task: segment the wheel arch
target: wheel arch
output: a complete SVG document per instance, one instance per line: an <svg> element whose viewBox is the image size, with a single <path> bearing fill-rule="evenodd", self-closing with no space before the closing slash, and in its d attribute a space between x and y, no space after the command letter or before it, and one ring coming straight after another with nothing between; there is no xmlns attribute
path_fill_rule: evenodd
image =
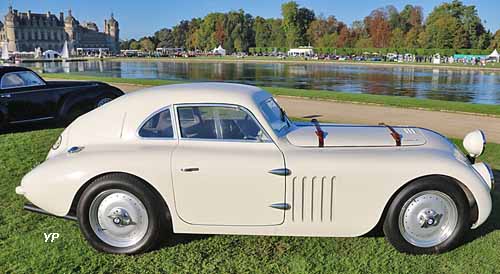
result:
<svg viewBox="0 0 500 274"><path fill-rule="evenodd" d="M120 174L126 175L134 177L143 183L147 187L156 195L160 198L164 205L166 209L165 216L168 221L171 217L171 209L167 202L157 189L151 184L144 179L139 176L127 172L117 171L108 172L102 173L93 177L85 182L78 190L74 196L71 205L68 215L72 215L76 216L76 209L82 195L85 190L94 182L99 178L107 175Z"/></svg>
<svg viewBox="0 0 500 274"><path fill-rule="evenodd" d="M468 200L471 211L470 218L470 225L474 224L477 220L478 216L478 210L477 206L476 201L473 194L467 186L456 178L447 175L439 174L430 174L415 178L409 181L402 185L394 192L386 203L377 223L367 234L370 235L374 234L376 235L378 231L381 231L382 226L386 217L388 209L398 194L404 189L412 183L416 183L420 180L424 178L438 178L449 183L458 185L466 196Z"/></svg>

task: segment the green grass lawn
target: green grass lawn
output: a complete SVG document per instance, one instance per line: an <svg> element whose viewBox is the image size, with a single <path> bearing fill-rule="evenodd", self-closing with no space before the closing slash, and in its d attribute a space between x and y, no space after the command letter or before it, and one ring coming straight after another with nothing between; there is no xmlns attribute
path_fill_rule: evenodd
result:
<svg viewBox="0 0 500 274"><path fill-rule="evenodd" d="M494 210L487 223L477 230L469 232L465 244L453 251L440 255L411 256L398 253L381 237L337 238L276 237L256 236L177 236L178 244L167 247L139 256L131 256L100 254L87 245L79 231L77 223L60 219L26 212L21 209L25 200L13 192L23 175L44 159L48 150L62 129L50 129L27 132L0 135L0 235L0 273L184 273L402 273L498 273L500 262L499 250L500 242L500 192L494 192ZM489 162L496 170L500 170L500 145L488 144L486 152L482 159ZM59 232L61 237L53 243L44 243L44 233Z"/></svg>
<svg viewBox="0 0 500 274"><path fill-rule="evenodd" d="M291 96L315 99L368 104L372 104L395 107L423 109L437 111L442 111L461 112L477 114L482 114L494 116L500 116L500 105L473 104L471 103L425 99L416 98L401 96L393 96L366 94L356 94L340 92L320 90L294 89L292 88L264 87L263 88L275 95ZM74 73L70 74L60 73L52 73L48 74L42 74L43 77L48 79L52 78L74 80L89 80L102 81L110 83L120 83L151 86L172 84L181 82L177 81L154 79L139 79L91 76Z"/></svg>

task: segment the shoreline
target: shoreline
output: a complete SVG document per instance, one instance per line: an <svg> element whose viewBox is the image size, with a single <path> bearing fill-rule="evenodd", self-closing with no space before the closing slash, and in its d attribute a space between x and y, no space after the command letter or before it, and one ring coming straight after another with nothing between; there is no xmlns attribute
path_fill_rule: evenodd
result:
<svg viewBox="0 0 500 274"><path fill-rule="evenodd" d="M497 65L490 64L484 67L473 65L466 65L458 63L450 64L412 63L362 61L349 61L327 60L307 60L291 58L287 59L282 59L266 57L254 57L238 58L230 56L231 57L197 57L187 58L181 57L177 58L165 57L110 57L101 59L97 58L81 58L70 61L98 61L121 62L154 62L177 63L226 63L275 64L308 65L308 64L321 65L348 66L382 67L387 68L393 67L400 68L411 68L434 69L456 70L477 71L500 73L500 63ZM20 63L30 64L38 62L48 63L62 61L60 60L54 60L50 61L42 60L26 59Z"/></svg>
<svg viewBox="0 0 500 274"><path fill-rule="evenodd" d="M351 61L313 60L286 59L254 58L250 57L246 58L222 57L204 57L182 58L158 57L151 58L137 57L126 58L120 57L104 58L103 61L116 61L131 62L135 61L144 62L186 63L245 63L268 64L291 64L304 65L309 64L347 66L358 66L381 67L401 67L412 68L435 69L465 70L476 71L496 72L500 73L500 64L498 67L486 66L486 67L458 64L445 64L439 65L427 63L408 63L386 62L358 61L357 62Z"/></svg>

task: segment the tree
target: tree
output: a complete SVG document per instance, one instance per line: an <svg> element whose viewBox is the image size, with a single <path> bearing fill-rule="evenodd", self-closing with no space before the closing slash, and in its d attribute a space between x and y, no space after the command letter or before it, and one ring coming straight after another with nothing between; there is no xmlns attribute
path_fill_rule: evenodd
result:
<svg viewBox="0 0 500 274"><path fill-rule="evenodd" d="M283 24L281 19L268 19L269 23L271 27L270 46L277 47L282 47L287 45L286 33L283 27Z"/></svg>
<svg viewBox="0 0 500 274"><path fill-rule="evenodd" d="M304 7L301 8L297 10L297 23L299 31L299 35L298 40L299 45L305 45L310 43L310 42L307 36L307 31L309 27L309 26L315 19L315 14L313 10L308 9Z"/></svg>
<svg viewBox="0 0 500 274"><path fill-rule="evenodd" d="M223 23L220 19L216 24L215 35L216 43L217 41L218 45L223 45L226 37L226 32L225 32Z"/></svg>
<svg viewBox="0 0 500 274"><path fill-rule="evenodd" d="M455 23L462 27L465 32L466 39L463 46L466 48L475 48L479 47L479 37L486 32L477 13L476 7L472 5L470 6L463 5L462 1L454 0L449 3L444 3L434 8L432 12L429 15L426 21L426 28L430 28L435 30L440 26L436 26L436 23L443 27L443 17L446 21L451 22L451 18L455 19ZM461 39L457 40L461 42Z"/></svg>
<svg viewBox="0 0 500 274"><path fill-rule="evenodd" d="M139 42L134 39L132 40L131 41L129 45L129 49L135 50L139 50L141 47Z"/></svg>
<svg viewBox="0 0 500 274"><path fill-rule="evenodd" d="M489 48L492 49L496 49L500 48L500 30L497 30L494 35L490 42Z"/></svg>
<svg viewBox="0 0 500 274"><path fill-rule="evenodd" d="M420 28L422 25L423 17L422 8L419 6L406 5L400 13L400 17L401 23L400 27L405 33L409 32L412 28Z"/></svg>
<svg viewBox="0 0 500 274"><path fill-rule="evenodd" d="M272 26L269 21L263 18L264 17L257 16L255 19L253 27L253 31L255 32L255 46L258 47L266 47L271 46Z"/></svg>
<svg viewBox="0 0 500 274"><path fill-rule="evenodd" d="M321 17L311 22L307 30L307 35L308 39L313 46L319 46L321 40L326 36L330 36L337 33L338 23L334 16L330 16L326 19L322 18ZM325 41L323 40L322 44Z"/></svg>
<svg viewBox="0 0 500 274"><path fill-rule="evenodd" d="M390 46L394 48L398 48L399 49L404 47L405 43L405 39L403 31L399 28L396 28L396 29L392 31Z"/></svg>
<svg viewBox="0 0 500 274"><path fill-rule="evenodd" d="M139 43L140 43L140 47L143 51L150 52L154 51L155 49L155 45L151 39L149 38L142 38Z"/></svg>
<svg viewBox="0 0 500 274"><path fill-rule="evenodd" d="M347 47L351 47L352 45L351 34L347 26L343 26L340 30L336 45L337 47L342 48Z"/></svg>
<svg viewBox="0 0 500 274"><path fill-rule="evenodd" d="M283 21L283 27L285 34L287 45L289 48L295 47L299 44L301 39L300 37L300 32L298 24L298 7L297 2L292 1L285 3L281 6Z"/></svg>
<svg viewBox="0 0 500 274"><path fill-rule="evenodd" d="M164 28L154 33L154 36L158 42L158 47L174 47L174 39L172 34L172 30L167 28Z"/></svg>
<svg viewBox="0 0 500 274"><path fill-rule="evenodd" d="M365 17L365 25L366 25L374 47L381 48L388 47L390 42L391 35L391 31L390 26L385 13L379 9L373 11L369 16Z"/></svg>
<svg viewBox="0 0 500 274"><path fill-rule="evenodd" d="M417 27L413 27L406 33L405 42L405 47L410 48L415 48L419 47L418 39L419 35L419 30Z"/></svg>
<svg viewBox="0 0 500 274"><path fill-rule="evenodd" d="M426 26L426 32L428 36L428 41L430 48L450 48L454 47L455 39L456 34L460 32L459 29L459 23L456 18L449 14L443 14L440 18L436 19L432 24ZM462 47L462 45L457 45L458 47Z"/></svg>
<svg viewBox="0 0 500 274"><path fill-rule="evenodd" d="M186 48L191 49L195 49L200 48L199 39L198 41L198 36L196 33L197 31L200 27L202 20L203 19L197 18L192 18L188 25L188 31L186 39Z"/></svg>
<svg viewBox="0 0 500 274"><path fill-rule="evenodd" d="M172 43L174 47L185 47L186 45L187 37L189 33L189 21L185 20L182 20L181 22L173 27L171 33L172 39Z"/></svg>

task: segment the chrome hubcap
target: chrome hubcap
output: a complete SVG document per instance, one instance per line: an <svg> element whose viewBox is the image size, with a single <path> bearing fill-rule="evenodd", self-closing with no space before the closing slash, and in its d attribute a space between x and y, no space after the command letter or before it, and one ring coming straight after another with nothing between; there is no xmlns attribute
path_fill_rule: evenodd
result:
<svg viewBox="0 0 500 274"><path fill-rule="evenodd" d="M97 237L107 244L117 247L126 247L134 245L144 237L147 231L148 225L148 216L147 211L143 203L134 195L127 191L116 189L111 189L103 192L96 196L91 204L89 212L90 224Z"/></svg>
<svg viewBox="0 0 500 274"><path fill-rule="evenodd" d="M423 191L413 196L404 204L399 216L399 228L402 235L406 241L418 247L432 247L440 244L449 238L456 229L458 222L458 210L454 201L446 194L439 191Z"/></svg>
<svg viewBox="0 0 500 274"><path fill-rule="evenodd" d="M98 101L96 106L99 107L113 100L110 98L103 98Z"/></svg>

